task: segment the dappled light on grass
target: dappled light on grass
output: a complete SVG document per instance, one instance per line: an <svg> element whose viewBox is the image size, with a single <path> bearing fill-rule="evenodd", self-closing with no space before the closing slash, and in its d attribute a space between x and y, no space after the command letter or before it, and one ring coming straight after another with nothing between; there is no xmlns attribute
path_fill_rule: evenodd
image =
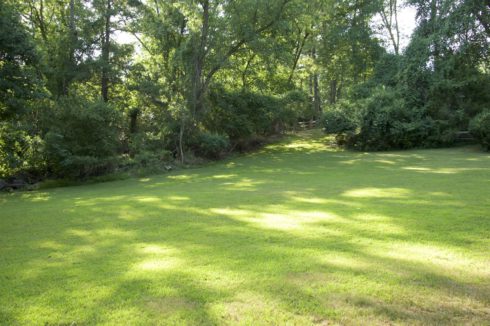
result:
<svg viewBox="0 0 490 326"><path fill-rule="evenodd" d="M379 188L363 188L359 189L355 189L344 192L342 195L347 197L380 198L401 198L406 197L410 194L409 190L400 188L385 188L387 189Z"/></svg>
<svg viewBox="0 0 490 326"><path fill-rule="evenodd" d="M143 272L143 275L146 275L146 272L155 272L164 271L181 267L184 262L179 258L179 251L174 248L164 247L159 245L153 244L138 244L136 250L138 256L142 256L145 258L143 260L135 264L132 269L132 272L138 273ZM150 277L152 275L147 275Z"/></svg>
<svg viewBox="0 0 490 326"><path fill-rule="evenodd" d="M436 169L424 167L416 166L418 167L414 167L408 166L410 167L402 167L403 169L417 171L417 172L426 173L447 174L452 174L470 171L475 169L469 168L440 168ZM486 169L477 169L475 170L480 170L484 171Z"/></svg>
<svg viewBox="0 0 490 326"><path fill-rule="evenodd" d="M289 230L295 230L293 229L301 230L304 224L312 223L316 223L320 221L328 220L337 218L334 214L318 211L308 211L304 212L300 211L292 211L281 213L259 213L253 211L230 209L224 208L226 209L211 209L211 212L227 216L255 225L257 227L268 229ZM276 208L269 209L272 211L284 210L284 208L280 209Z"/></svg>
<svg viewBox="0 0 490 326"><path fill-rule="evenodd" d="M241 324L485 324L490 315L489 218L490 204L489 195L490 156L463 148L385 153L361 153L324 149L327 139L314 133L284 141L262 151L192 171L87 186L63 188L31 193L2 195L0 202L0 324L157 324ZM425 167L433 171L458 171L454 173L424 173L403 167Z"/></svg>

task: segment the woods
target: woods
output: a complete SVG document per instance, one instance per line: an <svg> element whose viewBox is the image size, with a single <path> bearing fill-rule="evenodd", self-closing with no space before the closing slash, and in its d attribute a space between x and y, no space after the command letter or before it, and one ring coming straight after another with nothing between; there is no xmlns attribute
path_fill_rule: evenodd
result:
<svg viewBox="0 0 490 326"><path fill-rule="evenodd" d="M0 325L487 325L490 317L490 0L0 0Z"/></svg>
<svg viewBox="0 0 490 326"><path fill-rule="evenodd" d="M91 1L7 0L0 3L0 178L22 175L34 178L83 178L141 166L163 166L168 162L191 163L197 157L216 159L233 150L247 150L271 135L295 129L300 121L321 120L327 132L334 133L341 145L365 150L449 146L456 142L458 132L468 130L487 150L490 142L490 118L489 37L490 5L487 1L411 0L406 3L394 0L365 1L243 0L238 1L216 0L95 0ZM400 45L399 13L402 7L410 5L417 10L417 26L406 47ZM373 21L377 22L387 41L383 41ZM121 42L124 37L134 39L133 43Z"/></svg>

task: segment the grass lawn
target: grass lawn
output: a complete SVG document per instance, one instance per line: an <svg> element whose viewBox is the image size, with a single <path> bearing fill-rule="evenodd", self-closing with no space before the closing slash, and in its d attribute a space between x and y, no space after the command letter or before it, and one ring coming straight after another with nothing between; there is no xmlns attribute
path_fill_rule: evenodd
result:
<svg viewBox="0 0 490 326"><path fill-rule="evenodd" d="M260 152L235 158L205 167L145 178L33 192L0 195L0 325L47 324L88 325L97 324L131 325L178 324L456 324L490 324L490 155L471 147L372 153L340 151L328 147L324 138L313 132L268 147Z"/></svg>

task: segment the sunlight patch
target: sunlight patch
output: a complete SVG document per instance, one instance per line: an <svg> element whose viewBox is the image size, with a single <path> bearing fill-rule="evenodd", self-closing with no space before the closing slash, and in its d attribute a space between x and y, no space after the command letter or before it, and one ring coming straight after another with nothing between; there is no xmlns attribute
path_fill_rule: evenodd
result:
<svg viewBox="0 0 490 326"><path fill-rule="evenodd" d="M119 213L118 218L124 220L129 221L133 221L138 219L144 216L140 211L137 211L133 209L130 209L132 208L127 206Z"/></svg>
<svg viewBox="0 0 490 326"><path fill-rule="evenodd" d="M190 198L186 196L171 196L167 197L169 200L178 201L186 201L190 200Z"/></svg>
<svg viewBox="0 0 490 326"><path fill-rule="evenodd" d="M40 248L50 249L59 250L63 248L64 247L63 245L59 243L54 241L49 240L41 243L39 245Z"/></svg>
<svg viewBox="0 0 490 326"><path fill-rule="evenodd" d="M390 217L384 215L370 214L357 214L352 217L355 219L361 221L374 221L381 222L385 221L385 222L390 220Z"/></svg>
<svg viewBox="0 0 490 326"><path fill-rule="evenodd" d="M176 250L174 248L162 247L164 246L149 244L151 245L146 245L140 248L139 249L138 251L145 254L156 254L160 255L164 254L166 255L175 254Z"/></svg>
<svg viewBox="0 0 490 326"><path fill-rule="evenodd" d="M238 176L235 174L227 174L225 175L215 175L211 177L214 179L228 179Z"/></svg>
<svg viewBox="0 0 490 326"><path fill-rule="evenodd" d="M281 146L285 148L302 149L314 149L321 150L326 146L320 143L310 142L295 142L288 144L283 146Z"/></svg>
<svg viewBox="0 0 490 326"><path fill-rule="evenodd" d="M396 164L396 162L388 160L382 160L378 159L373 161L377 162L375 163L380 163L385 164L392 165Z"/></svg>
<svg viewBox="0 0 490 326"><path fill-rule="evenodd" d="M222 184L230 187L238 189L249 189L254 187L257 185L263 184L263 182L259 181L255 181L251 179L247 178L244 178L236 182L230 182Z"/></svg>
<svg viewBox="0 0 490 326"><path fill-rule="evenodd" d="M436 169L424 167L417 167L409 166L407 167L402 167L402 169L407 170L425 173L446 174L453 174L470 171L481 170L483 169L467 168L438 168Z"/></svg>
<svg viewBox="0 0 490 326"><path fill-rule="evenodd" d="M80 237L87 237L91 236L91 232L87 231L88 230L74 229L69 229L71 230L67 230L66 232L72 235L74 235Z"/></svg>
<svg viewBox="0 0 490 326"><path fill-rule="evenodd" d="M415 244L400 245L391 248L385 251L378 252L377 256L393 258L402 261L406 261L412 263L418 262L419 263L433 265L438 267L447 272L454 272L455 269L459 272L470 273L475 277L490 278L490 269L485 262L472 259L468 257L464 257L454 252L447 249L429 245Z"/></svg>
<svg viewBox="0 0 490 326"><path fill-rule="evenodd" d="M141 197L136 199L137 201L146 203L147 202L157 202L161 201L161 198L153 197Z"/></svg>
<svg viewBox="0 0 490 326"><path fill-rule="evenodd" d="M286 230L303 228L304 224L315 223L321 221L338 219L337 215L320 211L289 211L283 214L273 213L256 212L240 209L220 208L211 209L212 212L217 214L229 216L244 221L255 224L263 228L270 229Z"/></svg>
<svg viewBox="0 0 490 326"><path fill-rule="evenodd" d="M131 231L126 231L121 229L111 228L104 228L106 229L101 229L96 231L96 234L102 236L107 236L124 237L128 237L132 235L134 233Z"/></svg>
<svg viewBox="0 0 490 326"><path fill-rule="evenodd" d="M136 265L136 269L138 270L147 271L159 271L171 269L178 267L180 264L180 260L172 257L167 257L169 258L147 260Z"/></svg>
<svg viewBox="0 0 490 326"><path fill-rule="evenodd" d="M169 179L176 180L188 180L192 179L193 176L189 175L175 175L174 176L170 176L166 177Z"/></svg>
<svg viewBox="0 0 490 326"><path fill-rule="evenodd" d="M262 214L260 218L254 218L250 220L266 228L287 230L300 227L301 226L299 221L290 218L290 217L278 214L270 214Z"/></svg>
<svg viewBox="0 0 490 326"><path fill-rule="evenodd" d="M244 217L251 214L251 212L247 210L236 209L226 208L215 208L210 210L214 213L216 213L221 215L234 216L240 217L240 216Z"/></svg>
<svg viewBox="0 0 490 326"><path fill-rule="evenodd" d="M408 189L398 188L361 188L359 189L355 189L344 192L342 195L343 196L358 198L401 198L405 197L411 193Z"/></svg>
<svg viewBox="0 0 490 326"><path fill-rule="evenodd" d="M162 246L157 244L145 243L140 243L135 250L141 255L145 257L142 261L134 265L133 270L137 272L140 271L146 272L147 271L163 271L175 268L182 265L182 260L176 257L179 252L177 249L166 246Z"/></svg>
<svg viewBox="0 0 490 326"><path fill-rule="evenodd" d="M352 160L347 160L339 162L341 164L346 164L351 165L361 162L361 160L359 159L350 159Z"/></svg>
<svg viewBox="0 0 490 326"><path fill-rule="evenodd" d="M328 201L326 199L315 197L305 198L307 197L292 197L293 200L300 202L318 204L326 204Z"/></svg>
<svg viewBox="0 0 490 326"><path fill-rule="evenodd" d="M281 214L263 213L258 217L246 219L249 221L259 225L264 228L273 229L283 230L300 229L304 227L304 224L314 223L319 221L336 219L338 217L336 215L323 212L315 211L310 212L292 212L288 214Z"/></svg>

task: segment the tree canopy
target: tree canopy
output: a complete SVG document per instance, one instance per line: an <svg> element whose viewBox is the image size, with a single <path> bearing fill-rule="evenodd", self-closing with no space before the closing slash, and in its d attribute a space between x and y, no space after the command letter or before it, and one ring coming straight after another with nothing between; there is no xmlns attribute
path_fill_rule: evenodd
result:
<svg viewBox="0 0 490 326"><path fill-rule="evenodd" d="M427 1L307 0L91 0L7 0L0 3L0 169L0 178L24 174L37 177L84 177L137 166L162 165L169 161L190 162L197 156L215 159L232 150L245 150L261 143L264 137L296 128L301 121L323 121L327 132L336 133L340 143L357 148L380 149L451 145L457 141L457 132L469 130L484 145L489 143L488 113L490 100L489 61L490 3L486 1L431 0ZM400 45L400 12L403 6L411 6L417 10L417 26L406 49ZM382 41L373 21L377 19L388 42ZM134 39L132 44L121 42L122 35Z"/></svg>

